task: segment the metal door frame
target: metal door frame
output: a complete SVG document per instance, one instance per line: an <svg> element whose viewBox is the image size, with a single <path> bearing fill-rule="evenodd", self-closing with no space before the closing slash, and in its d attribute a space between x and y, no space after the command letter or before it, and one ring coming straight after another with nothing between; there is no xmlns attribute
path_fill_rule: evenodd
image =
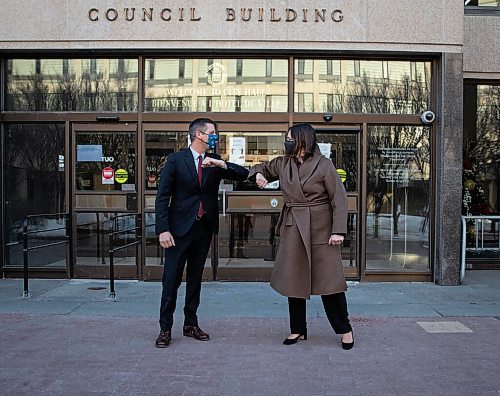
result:
<svg viewBox="0 0 500 396"><path fill-rule="evenodd" d="M121 208L89 208L85 210L76 208L76 198L77 194L88 195L126 195L126 193L110 191L108 192L100 192L90 191L79 193L76 189L76 179L75 175L76 167L76 134L79 132L99 132L103 133L126 132L134 133L136 157L135 162L135 169L137 204L137 212L141 213L143 194L141 182L143 172L140 168L142 152L141 150L142 142L137 131L137 122L92 123L72 122L67 121L66 126L68 139L67 140L67 151L69 158L65 163L70 165L66 171L67 195L68 202L67 206L70 210L72 218L72 231L73 245L71 269L72 276L75 278L108 278L109 274L109 262L101 267L91 266L78 267L76 263L77 235L77 230L76 217L77 213L95 212L96 214L113 212L120 213L132 213L135 211L128 211ZM132 270L132 266L125 266L115 265L115 276L118 280L120 278L133 279L141 279L141 271L143 258L140 253L136 259L136 267ZM104 253L107 258L107 252Z"/></svg>
<svg viewBox="0 0 500 396"><path fill-rule="evenodd" d="M364 124L358 123L359 124L331 125L322 124L320 125L313 125L317 134L321 133L337 135L346 134L356 134L357 154L357 192L347 192L348 197L355 197L357 201L356 217L356 251L355 255L356 267L356 274L346 273L344 268L345 277L351 280L361 280L364 273L365 263L363 260L364 255L363 246L364 235L362 231L364 226L363 215L364 206L363 201L364 184L363 165L364 158L363 153L365 131Z"/></svg>

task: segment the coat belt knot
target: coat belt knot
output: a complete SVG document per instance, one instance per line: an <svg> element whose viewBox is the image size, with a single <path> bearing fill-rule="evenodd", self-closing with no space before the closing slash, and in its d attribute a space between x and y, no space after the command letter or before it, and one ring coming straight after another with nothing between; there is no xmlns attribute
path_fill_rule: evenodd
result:
<svg viewBox="0 0 500 396"><path fill-rule="evenodd" d="M291 209L295 207L298 208L307 208L327 204L331 201L326 199L322 200L307 202L293 202L285 201L276 225L275 234L279 237L281 228L284 220L286 226L293 226L293 217L291 213Z"/></svg>

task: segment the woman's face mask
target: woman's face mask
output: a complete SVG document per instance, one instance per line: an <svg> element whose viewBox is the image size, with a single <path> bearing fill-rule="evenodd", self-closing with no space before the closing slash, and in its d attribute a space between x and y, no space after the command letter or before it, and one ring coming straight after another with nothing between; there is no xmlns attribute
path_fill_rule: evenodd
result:
<svg viewBox="0 0 500 396"><path fill-rule="evenodd" d="M290 155L293 153L295 146L295 141L286 139L284 143L285 149L285 154Z"/></svg>

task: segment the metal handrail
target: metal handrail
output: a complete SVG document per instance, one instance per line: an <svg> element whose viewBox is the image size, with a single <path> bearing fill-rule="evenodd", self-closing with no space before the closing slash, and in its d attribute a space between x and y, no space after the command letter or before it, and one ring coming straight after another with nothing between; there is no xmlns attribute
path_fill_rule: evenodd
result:
<svg viewBox="0 0 500 396"><path fill-rule="evenodd" d="M29 252L35 250L63 244L67 244L66 261L66 267L69 278L70 264L68 259L71 251L71 217L69 213L56 213L54 214L50 214L28 215L23 221L23 293L23 297L27 298L31 296L29 289ZM62 230L66 230L63 241L56 242L30 247L28 245L28 236L39 233ZM36 218L47 219L45 218L58 217L64 219L66 222L66 226L36 231L29 231L28 229L30 220Z"/></svg>
<svg viewBox="0 0 500 396"><path fill-rule="evenodd" d="M114 254L115 252L131 246L136 246L136 259L137 261L139 245L142 243L142 236L141 232L142 224L142 217L140 213L126 213L113 216L110 222L111 226L109 232L109 256L110 268L109 272L110 284L110 291L109 298L115 298L116 296L114 281ZM135 231L135 241L126 244L118 247L114 247L114 237L130 231ZM124 230L117 230L117 219L119 219L128 216L135 216L136 221L135 226Z"/></svg>
<svg viewBox="0 0 500 396"><path fill-rule="evenodd" d="M460 282L462 282L465 276L466 258L466 251L483 251L487 250L500 251L500 235L498 239L498 247L484 247L484 231L483 220L498 220L500 223L500 215L493 216L462 216L462 230L461 263L460 278ZM467 220L474 220L475 228L477 230L477 226L480 221L481 225L481 247L479 247L479 234L480 233L476 232L475 243L475 247L469 248L466 246L467 242L466 238L467 236Z"/></svg>

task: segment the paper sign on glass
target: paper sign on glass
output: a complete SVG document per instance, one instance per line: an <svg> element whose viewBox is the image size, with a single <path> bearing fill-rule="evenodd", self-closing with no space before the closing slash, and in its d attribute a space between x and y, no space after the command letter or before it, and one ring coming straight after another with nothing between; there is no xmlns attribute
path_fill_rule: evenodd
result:
<svg viewBox="0 0 500 396"><path fill-rule="evenodd" d="M329 159L331 158L331 143L318 143L319 148L322 155Z"/></svg>
<svg viewBox="0 0 500 396"><path fill-rule="evenodd" d="M77 145L77 161L80 162L88 161L91 162L101 162L103 155L102 145Z"/></svg>
<svg viewBox="0 0 500 396"><path fill-rule="evenodd" d="M239 137L229 136L229 161L238 165L245 166L246 141L245 137Z"/></svg>

